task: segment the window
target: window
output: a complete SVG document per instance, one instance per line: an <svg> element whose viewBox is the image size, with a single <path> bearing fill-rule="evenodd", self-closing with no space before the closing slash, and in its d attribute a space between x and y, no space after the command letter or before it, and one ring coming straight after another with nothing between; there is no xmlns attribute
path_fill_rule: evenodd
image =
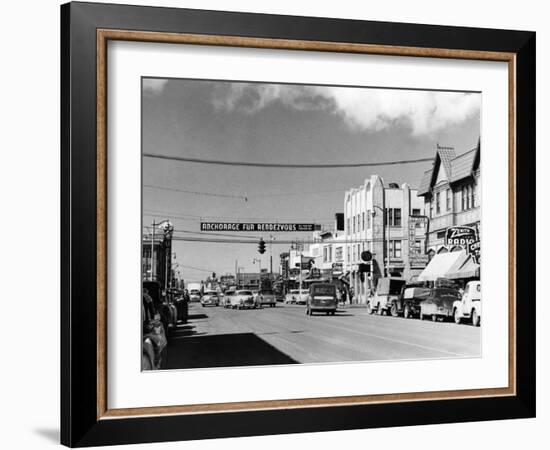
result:
<svg viewBox="0 0 550 450"><path fill-rule="evenodd" d="M467 208L467 190L465 185L462 189L462 211L465 211Z"/></svg>
<svg viewBox="0 0 550 450"><path fill-rule="evenodd" d="M371 227L371 210L367 210L367 228L370 229Z"/></svg>
<svg viewBox="0 0 550 450"><path fill-rule="evenodd" d="M469 186L469 196L470 202L469 200L470 208L474 208L474 188L471 184L471 186Z"/></svg>
<svg viewBox="0 0 550 450"><path fill-rule="evenodd" d="M422 250L421 241L422 240L415 240L414 247L414 249L415 253L420 254L422 253L421 248Z"/></svg>
<svg viewBox="0 0 550 450"><path fill-rule="evenodd" d="M391 240L390 243L389 253L391 258L401 258L402 256L402 241L400 240Z"/></svg>
<svg viewBox="0 0 550 450"><path fill-rule="evenodd" d="M401 248L402 242L401 240L398 240L394 241L394 257L397 258L401 258L402 254L401 253Z"/></svg>
<svg viewBox="0 0 550 450"><path fill-rule="evenodd" d="M400 227L401 225L401 209L399 208L389 208L389 225L395 227Z"/></svg>
<svg viewBox="0 0 550 450"><path fill-rule="evenodd" d="M416 208L413 208L412 210L412 214L413 216L417 216L421 215L421 213L420 209Z"/></svg>
<svg viewBox="0 0 550 450"><path fill-rule="evenodd" d="M430 218L434 217L433 216L433 211L434 203L433 196L430 200Z"/></svg>
<svg viewBox="0 0 550 450"><path fill-rule="evenodd" d="M436 195L436 214L440 214L441 210L440 207L440 192L437 192Z"/></svg>
<svg viewBox="0 0 550 450"><path fill-rule="evenodd" d="M451 191L452 190L448 189L446 191L446 211L451 211L452 207L452 202Z"/></svg>
<svg viewBox="0 0 550 450"><path fill-rule="evenodd" d="M332 261L332 246L331 246L329 247L328 248L328 261Z"/></svg>
<svg viewBox="0 0 550 450"><path fill-rule="evenodd" d="M472 190L472 207L476 207L476 196L475 187L473 187Z"/></svg>
<svg viewBox="0 0 550 450"><path fill-rule="evenodd" d="M351 256L350 253L350 246L347 246L347 261L349 264Z"/></svg>
<svg viewBox="0 0 550 450"><path fill-rule="evenodd" d="M347 233L349 234L351 232L350 225L350 218L347 218Z"/></svg>
<svg viewBox="0 0 550 450"><path fill-rule="evenodd" d="M362 231L365 231L365 212L363 212L362 215Z"/></svg>
<svg viewBox="0 0 550 450"><path fill-rule="evenodd" d="M399 208L395 209L394 210L394 222L393 226L398 227L402 226L401 225L401 209Z"/></svg>

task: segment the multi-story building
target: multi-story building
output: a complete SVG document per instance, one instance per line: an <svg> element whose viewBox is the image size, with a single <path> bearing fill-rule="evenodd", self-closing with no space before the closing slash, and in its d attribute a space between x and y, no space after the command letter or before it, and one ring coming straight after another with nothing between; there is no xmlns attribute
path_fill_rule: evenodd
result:
<svg viewBox="0 0 550 450"><path fill-rule="evenodd" d="M374 174L360 186L346 191L344 209L345 227L344 268L349 277L349 282L355 293L357 301L364 302L370 289L374 287L379 277L386 276L400 276L407 279L420 273L426 264L425 243L426 222L424 217L424 200L417 196L417 191L404 184L400 186L392 182L386 187L382 178ZM362 269L361 253L367 250L373 254L372 273L365 273ZM409 219L413 215L418 219Z"/></svg>
<svg viewBox="0 0 550 450"><path fill-rule="evenodd" d="M455 226L469 226L477 230L479 240L480 206L480 141L477 146L470 150L457 156L453 147L437 147L432 168L425 172L421 181L418 195L423 199L425 212L430 217L427 249L430 255L444 251L450 251L454 248L447 248L445 240L447 228Z"/></svg>
<svg viewBox="0 0 550 450"><path fill-rule="evenodd" d="M142 236L142 279L145 281L158 281L162 287L166 288L172 286L172 255L171 251L172 247L172 237L173 227L165 220L168 224L161 229L155 230L155 227L147 227L148 232Z"/></svg>

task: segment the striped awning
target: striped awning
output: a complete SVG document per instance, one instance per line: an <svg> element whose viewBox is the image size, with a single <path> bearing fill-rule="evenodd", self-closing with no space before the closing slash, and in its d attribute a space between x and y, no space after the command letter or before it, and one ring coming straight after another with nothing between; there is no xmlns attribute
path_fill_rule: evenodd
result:
<svg viewBox="0 0 550 450"><path fill-rule="evenodd" d="M480 266L473 259L469 254L463 262L457 261L457 263L451 267L446 275L446 278L453 279L458 279L475 278L479 277L480 271Z"/></svg>
<svg viewBox="0 0 550 450"><path fill-rule="evenodd" d="M456 252L449 252L437 254L434 256L426 267L418 277L418 281L434 281L440 278L448 278L448 274L451 269L456 266L460 267L466 260L468 257L464 251L458 251Z"/></svg>

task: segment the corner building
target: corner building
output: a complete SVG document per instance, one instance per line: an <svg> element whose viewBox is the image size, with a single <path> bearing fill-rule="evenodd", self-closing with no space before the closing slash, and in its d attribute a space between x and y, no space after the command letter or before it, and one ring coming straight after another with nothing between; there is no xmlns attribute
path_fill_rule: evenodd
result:
<svg viewBox="0 0 550 450"><path fill-rule="evenodd" d="M418 196L418 192L407 184L399 185L392 182L386 187L383 180L379 175L373 175L357 188L353 188L345 192L344 207L345 226L344 267L350 285L355 291L355 302L364 303L370 290L376 285L378 278L386 276L398 276L409 279L423 270L427 260L416 257L425 254L425 224L416 222L412 226L412 235L409 231L410 216L424 216L424 199ZM373 255L372 274L360 273L361 253L368 249Z"/></svg>
<svg viewBox="0 0 550 450"><path fill-rule="evenodd" d="M427 245L428 252L431 256L437 253L456 250L446 246L445 237L447 228L454 226L469 226L475 228L480 238L480 150L480 143L478 139L477 146L457 156L453 147L437 147L432 168L424 173L418 193L423 200L425 209L430 221Z"/></svg>

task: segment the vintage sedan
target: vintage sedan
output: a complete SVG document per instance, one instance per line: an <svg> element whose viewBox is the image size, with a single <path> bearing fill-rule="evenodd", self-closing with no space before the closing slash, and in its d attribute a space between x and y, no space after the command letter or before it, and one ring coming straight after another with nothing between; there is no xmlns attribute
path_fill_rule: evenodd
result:
<svg viewBox="0 0 550 450"><path fill-rule="evenodd" d="M200 302L203 307L208 306L219 306L220 302L220 298L218 292L214 291L205 291L200 301Z"/></svg>
<svg viewBox="0 0 550 450"><path fill-rule="evenodd" d="M310 287L306 301L306 315L313 315L314 312L319 312L327 314L335 315L337 308L338 301L337 299L336 286L331 283L313 283Z"/></svg>
<svg viewBox="0 0 550 450"><path fill-rule="evenodd" d="M231 299L235 294L236 291L232 290L226 290L223 296L222 301L221 303L224 308L231 308Z"/></svg>
<svg viewBox="0 0 550 450"><path fill-rule="evenodd" d="M248 290L239 290L234 293L230 298L230 302L231 308L242 309L250 309L255 307L254 297L252 291Z"/></svg>
<svg viewBox="0 0 550 450"><path fill-rule="evenodd" d="M310 290L304 289L301 290L297 289L295 290L290 290L285 299L285 303L298 304L306 304L307 298Z"/></svg>
<svg viewBox="0 0 550 450"><path fill-rule="evenodd" d="M447 318L452 318L454 313L454 303L461 300L461 295L459 290L454 287L436 287L431 289L429 294L425 300L420 304L420 317L423 321L426 318L431 318L432 321L443 320Z"/></svg>
<svg viewBox="0 0 550 450"><path fill-rule="evenodd" d="M267 306L274 307L276 306L276 299L275 294L272 290L268 289L261 289L258 293L254 298L255 299L255 303L257 307L261 307L265 305Z"/></svg>

